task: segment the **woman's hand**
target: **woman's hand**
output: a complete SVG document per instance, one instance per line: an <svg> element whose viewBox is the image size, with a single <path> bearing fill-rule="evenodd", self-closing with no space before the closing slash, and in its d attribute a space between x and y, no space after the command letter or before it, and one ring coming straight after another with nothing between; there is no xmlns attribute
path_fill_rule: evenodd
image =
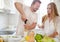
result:
<svg viewBox="0 0 60 42"><path fill-rule="evenodd" d="M45 28L43 27L45 26L41 25L38 24L39 29L40 28Z"/></svg>
<svg viewBox="0 0 60 42"><path fill-rule="evenodd" d="M57 36L58 34L58 32L55 32L52 34L48 36L53 38Z"/></svg>

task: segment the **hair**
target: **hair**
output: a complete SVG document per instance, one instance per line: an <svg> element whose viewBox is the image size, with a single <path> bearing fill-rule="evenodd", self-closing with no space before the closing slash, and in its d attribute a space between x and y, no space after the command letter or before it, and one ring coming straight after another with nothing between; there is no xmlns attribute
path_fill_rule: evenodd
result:
<svg viewBox="0 0 60 42"><path fill-rule="evenodd" d="M41 3L41 1L39 0L33 0L32 4L31 5L35 4L36 2Z"/></svg>
<svg viewBox="0 0 60 42"><path fill-rule="evenodd" d="M57 27L55 20L56 22L56 18L54 17L59 16L56 5L54 2L52 2L47 5L51 5L52 15L52 17L54 25L55 30L56 32L56 25Z"/></svg>
<svg viewBox="0 0 60 42"><path fill-rule="evenodd" d="M55 17L58 16L59 16L56 5L54 2L52 2L48 4L48 6L51 5L52 14L52 18L54 22L55 21ZM43 15L42 21L43 23L47 20L48 16L46 14L44 17Z"/></svg>
<svg viewBox="0 0 60 42"><path fill-rule="evenodd" d="M52 11L53 17L58 16L59 16L56 5L54 2L52 2L48 4L48 6L51 5L51 9Z"/></svg>

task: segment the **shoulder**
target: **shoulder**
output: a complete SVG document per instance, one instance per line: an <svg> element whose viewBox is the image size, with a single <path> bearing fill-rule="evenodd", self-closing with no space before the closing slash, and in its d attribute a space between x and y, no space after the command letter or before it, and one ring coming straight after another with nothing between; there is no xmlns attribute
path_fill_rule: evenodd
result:
<svg viewBox="0 0 60 42"><path fill-rule="evenodd" d="M55 20L55 22L60 23L60 16L57 16Z"/></svg>
<svg viewBox="0 0 60 42"><path fill-rule="evenodd" d="M57 15L56 20L60 20L60 16L58 16Z"/></svg>

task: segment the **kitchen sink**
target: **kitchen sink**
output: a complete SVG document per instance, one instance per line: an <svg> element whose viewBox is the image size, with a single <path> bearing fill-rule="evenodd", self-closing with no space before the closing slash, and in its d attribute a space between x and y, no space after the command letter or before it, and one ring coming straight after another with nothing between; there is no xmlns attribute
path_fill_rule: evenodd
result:
<svg viewBox="0 0 60 42"><path fill-rule="evenodd" d="M11 35L16 32L14 31L0 31L0 35Z"/></svg>

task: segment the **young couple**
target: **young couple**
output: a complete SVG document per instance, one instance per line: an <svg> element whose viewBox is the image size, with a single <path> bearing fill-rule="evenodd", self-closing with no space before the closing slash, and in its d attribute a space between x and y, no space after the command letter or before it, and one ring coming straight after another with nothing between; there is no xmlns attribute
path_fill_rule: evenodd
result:
<svg viewBox="0 0 60 42"><path fill-rule="evenodd" d="M36 11L39 9L41 2L40 0L33 0L33 1L30 7L24 5L24 4L17 2L15 2L15 6L16 8L19 12L20 17L19 24L18 25L16 34L19 35L23 35L24 33L24 31L29 31L34 29L37 23L37 16ZM56 4L53 2L52 2L48 4L47 7L47 15L43 16L42 20L42 24L44 25L40 26L37 26L41 28L41 26L44 31L46 33L44 34L50 37L55 38L57 35L60 36L60 30L59 32L60 28L60 19L57 9Z"/></svg>

